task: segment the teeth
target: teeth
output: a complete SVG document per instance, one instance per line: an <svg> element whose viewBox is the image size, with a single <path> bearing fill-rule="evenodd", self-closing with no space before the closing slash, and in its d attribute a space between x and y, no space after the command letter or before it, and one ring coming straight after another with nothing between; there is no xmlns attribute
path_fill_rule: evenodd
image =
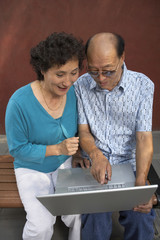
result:
<svg viewBox="0 0 160 240"><path fill-rule="evenodd" d="M62 89L67 89L67 86L66 88L58 87Z"/></svg>

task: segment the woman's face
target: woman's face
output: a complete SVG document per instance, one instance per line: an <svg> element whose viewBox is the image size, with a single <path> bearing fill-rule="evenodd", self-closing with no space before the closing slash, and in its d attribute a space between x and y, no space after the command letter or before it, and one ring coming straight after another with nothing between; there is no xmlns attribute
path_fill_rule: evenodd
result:
<svg viewBox="0 0 160 240"><path fill-rule="evenodd" d="M60 66L55 66L50 68L47 72L42 72L42 73L44 77L43 86L45 90L50 92L53 96L60 96L65 95L68 91L69 89L77 79L79 75L79 68L78 64L79 64L78 60L74 59L75 60L70 60L63 65L59 67Z"/></svg>

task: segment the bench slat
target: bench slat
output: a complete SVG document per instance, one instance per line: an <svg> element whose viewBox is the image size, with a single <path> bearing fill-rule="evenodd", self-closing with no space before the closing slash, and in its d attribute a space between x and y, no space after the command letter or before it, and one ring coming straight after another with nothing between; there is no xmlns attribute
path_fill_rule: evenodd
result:
<svg viewBox="0 0 160 240"><path fill-rule="evenodd" d="M4 199L0 198L0 208L18 208L23 207L22 203L19 197L15 198L12 198L8 199L2 198Z"/></svg>
<svg viewBox="0 0 160 240"><path fill-rule="evenodd" d="M0 163L5 162L9 162L13 163L14 158L12 156L8 155L0 155Z"/></svg>
<svg viewBox="0 0 160 240"><path fill-rule="evenodd" d="M8 162L4 163L6 162L1 162L0 165L0 169L13 169L13 162L11 163L12 162Z"/></svg>
<svg viewBox="0 0 160 240"><path fill-rule="evenodd" d="M14 175L14 170L12 169L0 169L0 175L7 175L5 174L10 175Z"/></svg>
<svg viewBox="0 0 160 240"><path fill-rule="evenodd" d="M13 175L9 175L5 174L7 175L0 175L0 183L3 183L1 182L5 183L12 182L16 182L16 179L14 173Z"/></svg>
<svg viewBox="0 0 160 240"><path fill-rule="evenodd" d="M7 191L3 190L5 191L0 191L0 195L1 193L0 198L0 199L4 199L5 197L5 199L9 197L12 198L19 198L19 194L18 191L11 191L13 190L9 191Z"/></svg>
<svg viewBox="0 0 160 240"><path fill-rule="evenodd" d="M17 190L18 192L16 183L0 183L0 192L2 190L6 190L4 191L9 190Z"/></svg>

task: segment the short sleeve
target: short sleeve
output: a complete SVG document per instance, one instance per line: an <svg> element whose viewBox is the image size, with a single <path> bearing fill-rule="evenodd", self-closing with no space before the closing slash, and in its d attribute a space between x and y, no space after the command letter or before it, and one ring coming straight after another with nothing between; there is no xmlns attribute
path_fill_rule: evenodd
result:
<svg viewBox="0 0 160 240"><path fill-rule="evenodd" d="M74 86L77 99L78 113L78 124L88 124L88 123L85 112L83 105L84 103L84 97L82 93L81 94L81 90L78 84L76 83Z"/></svg>
<svg viewBox="0 0 160 240"><path fill-rule="evenodd" d="M138 113L137 111L136 124L136 131L152 131L152 120L153 104L154 88L154 84L150 80L148 81L143 83L143 87L141 91L141 100L139 106Z"/></svg>

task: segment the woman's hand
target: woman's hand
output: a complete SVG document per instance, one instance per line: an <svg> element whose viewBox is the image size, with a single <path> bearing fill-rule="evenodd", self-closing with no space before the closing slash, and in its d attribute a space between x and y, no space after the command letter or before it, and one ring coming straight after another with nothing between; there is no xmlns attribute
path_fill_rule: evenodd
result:
<svg viewBox="0 0 160 240"><path fill-rule="evenodd" d="M57 145L58 147L59 156L60 155L73 155L77 152L79 144L79 137L74 137L66 139Z"/></svg>

